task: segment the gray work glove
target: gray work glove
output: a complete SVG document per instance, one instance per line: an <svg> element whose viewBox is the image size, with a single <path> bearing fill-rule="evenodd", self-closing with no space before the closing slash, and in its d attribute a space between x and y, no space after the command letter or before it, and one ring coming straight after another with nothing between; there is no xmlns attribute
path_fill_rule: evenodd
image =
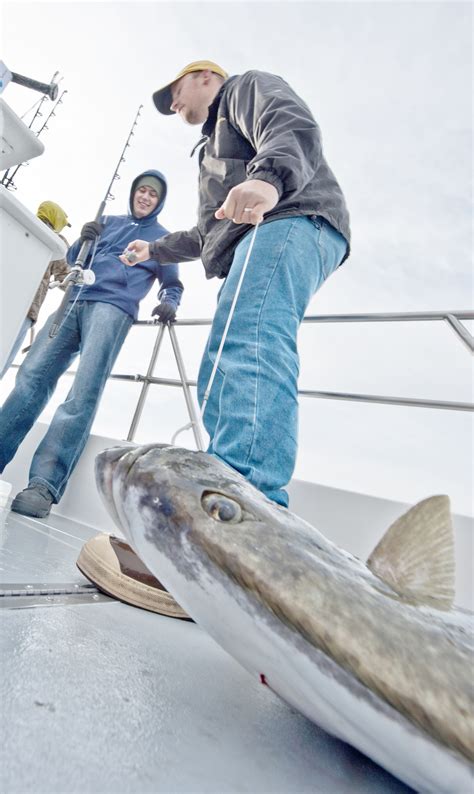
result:
<svg viewBox="0 0 474 794"><path fill-rule="evenodd" d="M165 323L174 322L176 315L176 309L173 304L163 301L154 308L152 312L152 317L156 317L157 321L164 324Z"/></svg>
<svg viewBox="0 0 474 794"><path fill-rule="evenodd" d="M103 225L95 221L84 224L81 230L80 243L83 244L86 240L94 242L99 237L103 230Z"/></svg>

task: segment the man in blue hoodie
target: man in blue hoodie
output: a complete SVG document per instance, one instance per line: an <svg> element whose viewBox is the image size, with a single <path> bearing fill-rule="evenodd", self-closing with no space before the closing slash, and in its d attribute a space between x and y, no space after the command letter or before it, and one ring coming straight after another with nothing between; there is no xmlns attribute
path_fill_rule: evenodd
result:
<svg viewBox="0 0 474 794"><path fill-rule="evenodd" d="M12 511L40 518L47 516L53 503L59 503L69 478L86 444L105 384L128 332L138 314L139 303L151 289L156 279L160 282L159 303L152 313L161 322L169 322L174 319L183 291L177 265L162 266L151 259L134 268L128 268L118 259L127 244L138 237L151 241L168 233L156 218L165 202L167 188L164 176L156 170L148 170L134 179L130 193L130 214L105 217L103 223L89 222L83 227L80 239L70 247L67 258L70 264L74 263L84 239L95 241L85 266L94 270L95 282L88 286L79 286L74 289L65 317L55 337L49 338L49 330L54 318L54 313L45 323L18 372L14 388L0 410L0 473L13 458L20 444L37 419L50 398L60 377L79 353L80 359L73 385L65 401L57 409L45 436L36 451L31 464L28 487L18 494L12 504Z"/></svg>

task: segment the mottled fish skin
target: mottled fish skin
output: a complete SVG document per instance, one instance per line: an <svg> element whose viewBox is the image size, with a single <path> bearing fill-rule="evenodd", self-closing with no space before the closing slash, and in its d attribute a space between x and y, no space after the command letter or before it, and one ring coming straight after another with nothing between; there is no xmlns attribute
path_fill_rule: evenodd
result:
<svg viewBox="0 0 474 794"><path fill-rule="evenodd" d="M404 598L354 557L333 544L307 523L266 499L235 471L206 454L156 444L144 447L107 450L98 457L96 467L99 489L110 512L152 571L163 581L192 617L248 668L252 667L242 650L222 633L200 594L218 587L222 593L232 593L233 603L269 628L278 642L290 639L294 652L301 651L322 669L326 660L347 689L370 692L375 710L395 709L406 732L418 731L463 768L468 781L474 754L473 622L471 614L459 609L443 610L417 605L413 600ZM411 784L424 778L405 777L398 767L394 772ZM390 768L383 754L374 760ZM437 790L454 791L451 782ZM346 733L333 731L358 746ZM199 593L192 602L187 600L191 591Z"/></svg>

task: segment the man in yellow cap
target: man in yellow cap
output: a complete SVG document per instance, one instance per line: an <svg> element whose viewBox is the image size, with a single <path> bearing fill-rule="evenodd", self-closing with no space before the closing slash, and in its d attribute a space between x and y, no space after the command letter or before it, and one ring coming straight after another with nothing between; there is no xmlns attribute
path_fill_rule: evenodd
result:
<svg viewBox="0 0 474 794"><path fill-rule="evenodd" d="M342 191L324 156L320 129L307 105L280 76L254 70L229 77L219 65L209 61L197 61L184 67L175 78L152 95L159 113L180 116L187 124L202 124L202 146L199 153L199 205L197 226L189 231L171 233L150 245L142 240L129 244L124 263L132 265L150 256L161 263L201 258L208 278L225 278L198 379L198 396L203 398L252 236L252 226L260 224L204 416L205 425L211 439L209 451L244 475L269 498L287 507L289 499L284 488L293 474L297 447L297 383L298 371L297 332L310 299L323 282L348 257L350 237L349 216Z"/></svg>
<svg viewBox="0 0 474 794"><path fill-rule="evenodd" d="M40 309L46 297L51 281L63 281L71 269L64 258L50 262L44 274L29 310L11 350L8 358L0 375L0 379L2 378L14 360L28 331L36 324ZM66 227L71 227L66 213L58 204L52 201L44 201L38 206L37 217L57 233L69 248L68 240L59 233Z"/></svg>
<svg viewBox="0 0 474 794"><path fill-rule="evenodd" d="M349 217L343 193L323 154L320 129L307 105L280 76L254 70L230 77L217 63L203 60L190 63L152 97L159 113L180 116L187 124L202 125L199 156L199 204L197 225L191 230L167 234L151 244L140 239L129 244L120 261L131 267L151 257L162 264L201 258L208 278L225 278L198 378L198 397L202 404L252 238L254 243L205 410L204 422L211 440L207 451L241 473L270 499L286 507L289 499L285 488L293 473L297 452L298 374L297 332L313 293L349 255ZM115 555L107 539L94 552L109 562ZM132 603L133 584L121 581L119 598ZM88 575L107 592L115 594L110 576L100 581ZM129 564L129 580L138 578ZM85 559L92 538L80 554ZM253 226L260 224L254 239ZM117 561L109 570L119 570Z"/></svg>

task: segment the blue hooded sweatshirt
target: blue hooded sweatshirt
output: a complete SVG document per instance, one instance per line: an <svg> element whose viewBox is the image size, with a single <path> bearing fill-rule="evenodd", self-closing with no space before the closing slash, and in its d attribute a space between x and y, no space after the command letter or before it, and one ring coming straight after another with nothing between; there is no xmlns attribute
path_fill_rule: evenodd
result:
<svg viewBox="0 0 474 794"><path fill-rule="evenodd" d="M96 278L94 285L79 287L73 290L71 300L98 301L113 304L130 315L136 320L140 301L147 295L157 278L160 284L158 298L159 302L168 302L177 310L183 290L183 286L179 279L178 265L172 264L163 266L151 259L132 267L124 265L119 258L129 243L137 239L153 241L169 233L158 221L157 217L164 205L167 191L166 179L158 170L147 170L136 177L132 183L129 201L130 211L129 215L113 216L104 216L102 220L104 228L100 236L94 254L94 246L85 267L88 266L92 256L92 268ZM163 184L163 192L156 209L144 218L135 218L133 214L133 197L138 180L147 175L153 176ZM66 260L73 265L80 251L80 242L78 239L69 249Z"/></svg>

